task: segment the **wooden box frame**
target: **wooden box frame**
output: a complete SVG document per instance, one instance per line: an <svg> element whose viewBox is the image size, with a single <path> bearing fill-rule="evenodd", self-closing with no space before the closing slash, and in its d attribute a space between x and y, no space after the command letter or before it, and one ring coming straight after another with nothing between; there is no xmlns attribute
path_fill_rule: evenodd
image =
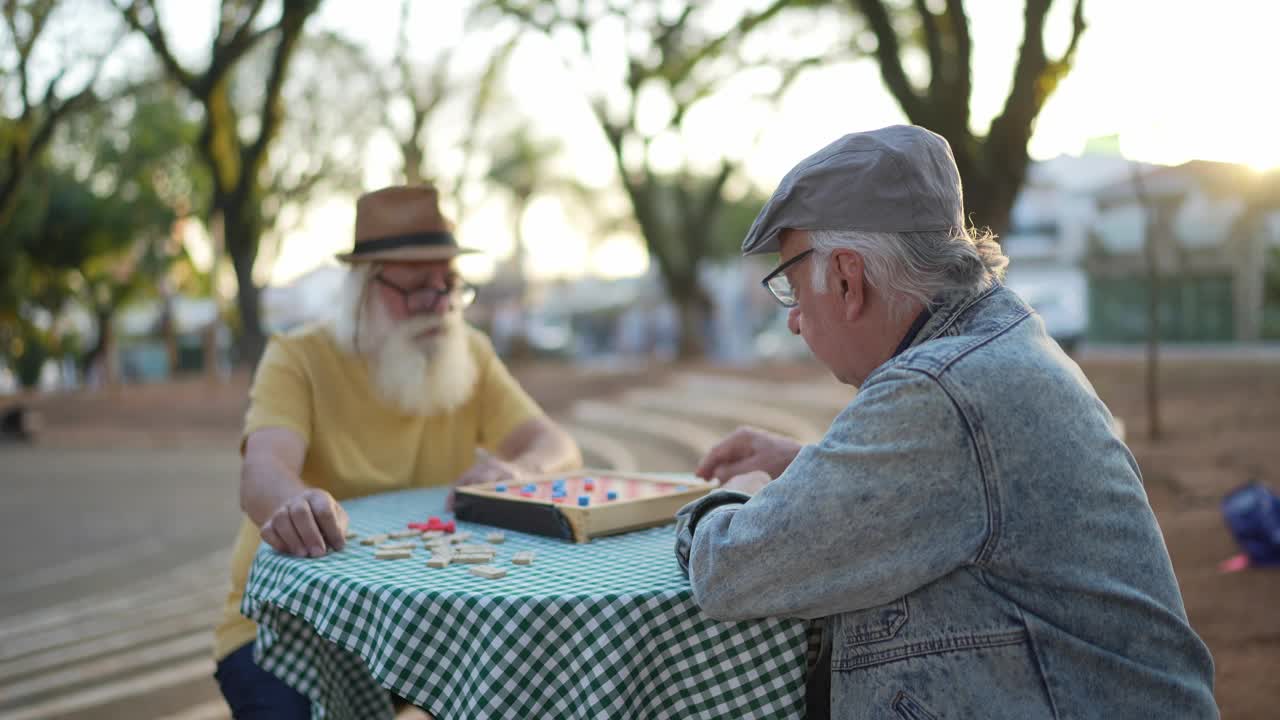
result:
<svg viewBox="0 0 1280 720"><path fill-rule="evenodd" d="M516 490L500 493L493 488L499 483L487 483L456 488L455 516L458 520L486 524L522 532L526 532L584 543L591 539L671 523L680 507L709 493L718 485L690 476L636 473L584 469L534 477L527 482L542 483L563 477L591 476L637 480L674 486L687 486L686 490L654 496L616 500L580 508L575 502L553 503L541 498L524 498Z"/></svg>

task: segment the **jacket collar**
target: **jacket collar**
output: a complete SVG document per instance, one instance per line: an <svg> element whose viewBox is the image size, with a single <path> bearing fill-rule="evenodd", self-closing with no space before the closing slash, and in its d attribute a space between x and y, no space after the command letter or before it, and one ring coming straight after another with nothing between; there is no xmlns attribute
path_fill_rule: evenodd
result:
<svg viewBox="0 0 1280 720"><path fill-rule="evenodd" d="M996 280L986 287L972 291L947 291L936 296L930 308L932 315L907 346L904 351L947 333L967 310L1003 287L1002 283Z"/></svg>

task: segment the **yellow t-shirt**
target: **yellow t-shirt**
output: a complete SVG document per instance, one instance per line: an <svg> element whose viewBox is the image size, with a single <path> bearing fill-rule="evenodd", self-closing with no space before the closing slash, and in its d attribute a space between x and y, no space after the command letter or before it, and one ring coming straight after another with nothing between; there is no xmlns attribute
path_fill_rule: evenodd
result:
<svg viewBox="0 0 1280 720"><path fill-rule="evenodd" d="M327 490L338 500L413 487L447 485L474 464L477 446L493 452L514 428L543 413L509 373L482 332L468 328L470 349L476 361L477 381L471 397L455 410L429 417L410 416L379 399L364 360L339 350L326 328L316 325L271 338L256 372L242 438L266 427L283 427L298 433L308 443L300 476L306 485ZM255 638L256 626L238 611L249 570L260 543L259 529L246 515L236 540L231 561L231 585L221 622L215 630L215 656L219 660Z"/></svg>

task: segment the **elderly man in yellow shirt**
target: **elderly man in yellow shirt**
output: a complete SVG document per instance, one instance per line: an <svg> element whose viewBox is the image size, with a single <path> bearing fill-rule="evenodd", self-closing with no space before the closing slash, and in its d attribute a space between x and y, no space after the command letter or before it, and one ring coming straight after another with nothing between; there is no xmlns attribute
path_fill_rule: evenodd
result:
<svg viewBox="0 0 1280 720"><path fill-rule="evenodd" d="M579 467L581 453L569 435L548 419L508 372L483 334L465 324L461 314L476 292L453 271L453 257L471 251L457 246L433 188L396 186L369 193L358 199L354 248L338 258L351 267L332 319L272 338L256 372L243 434L240 500L245 516L232 557L232 586L215 636L216 676L235 718L310 718L309 700L252 662L256 626L239 612L241 597L258 544L264 540L279 552L313 558L343 547L348 522L340 501L385 491L433 485L462 485L499 480L517 483L525 476Z"/></svg>

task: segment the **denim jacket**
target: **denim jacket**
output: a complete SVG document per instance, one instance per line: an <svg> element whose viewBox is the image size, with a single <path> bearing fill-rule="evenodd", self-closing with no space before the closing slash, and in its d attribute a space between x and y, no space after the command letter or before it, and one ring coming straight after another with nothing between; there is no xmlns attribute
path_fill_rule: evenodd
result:
<svg viewBox="0 0 1280 720"><path fill-rule="evenodd" d="M1132 455L1114 431L1113 419L1078 367L1049 338L1040 319L1012 292L997 284L985 291L945 298L908 348L873 371L818 444L805 446L785 472L752 497L721 490L683 508L677 518L677 554L704 614L723 621L776 616L824 619L830 645L830 698L832 718L940 719L1216 718L1212 658L1189 624L1170 560Z"/></svg>

